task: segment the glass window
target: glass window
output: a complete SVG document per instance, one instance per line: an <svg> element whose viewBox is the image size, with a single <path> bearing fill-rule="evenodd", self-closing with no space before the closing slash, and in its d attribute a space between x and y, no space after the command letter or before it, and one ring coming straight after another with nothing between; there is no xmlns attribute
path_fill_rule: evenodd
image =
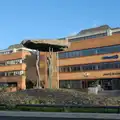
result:
<svg viewBox="0 0 120 120"><path fill-rule="evenodd" d="M76 57L76 51L73 51L72 53L73 57Z"/></svg>
<svg viewBox="0 0 120 120"><path fill-rule="evenodd" d="M104 69L104 67L103 63L99 63L101 64L98 64L98 70L100 70Z"/></svg>
<svg viewBox="0 0 120 120"><path fill-rule="evenodd" d="M120 62L109 62L107 63L101 63L95 64L81 65L77 65L69 66L63 67L65 66L61 67L60 68L62 72L66 72L64 71L68 72L77 72L81 71L79 72L86 71L99 70L112 69L119 69L120 67Z"/></svg>
<svg viewBox="0 0 120 120"><path fill-rule="evenodd" d="M74 51L68 52L59 53L59 58L69 58L83 56L88 56L98 54L103 54L116 52L120 52L120 45L115 45L117 46L110 46L98 48L87 49Z"/></svg>
<svg viewBox="0 0 120 120"><path fill-rule="evenodd" d="M97 36L98 35L93 35L92 38L96 38Z"/></svg>
<svg viewBox="0 0 120 120"><path fill-rule="evenodd" d="M96 54L96 53L95 49L86 49L88 50L83 50L81 51L82 53L81 52L82 56L88 56Z"/></svg>
<svg viewBox="0 0 120 120"><path fill-rule="evenodd" d="M115 68L120 68L120 62L116 62L115 64Z"/></svg>
<svg viewBox="0 0 120 120"><path fill-rule="evenodd" d="M69 59L70 58L72 57L72 53L70 52L68 52Z"/></svg>
<svg viewBox="0 0 120 120"><path fill-rule="evenodd" d="M62 58L62 53L59 53L58 56L58 58Z"/></svg>
<svg viewBox="0 0 120 120"><path fill-rule="evenodd" d="M104 47L102 48L98 48L98 52L97 50L98 54L102 54L109 53L109 52L108 48Z"/></svg>
<svg viewBox="0 0 120 120"><path fill-rule="evenodd" d="M120 45L116 46L113 46L111 52L113 51L116 52L120 52Z"/></svg>
<svg viewBox="0 0 120 120"><path fill-rule="evenodd" d="M73 50L72 52L68 52L70 53L69 56L71 57L75 57L75 52Z"/></svg>
<svg viewBox="0 0 120 120"><path fill-rule="evenodd" d="M70 85L72 89L78 89L82 88L82 80L70 80Z"/></svg>
<svg viewBox="0 0 120 120"><path fill-rule="evenodd" d="M118 32L113 32L113 34L115 34L120 33L120 31L116 31Z"/></svg>
<svg viewBox="0 0 120 120"><path fill-rule="evenodd" d="M4 72L0 72L0 76L5 76L5 73Z"/></svg>
<svg viewBox="0 0 120 120"><path fill-rule="evenodd" d="M5 64L5 62L0 62L0 66L4 66Z"/></svg>
<svg viewBox="0 0 120 120"><path fill-rule="evenodd" d="M81 51L76 51L76 57L77 57L81 56Z"/></svg>
<svg viewBox="0 0 120 120"><path fill-rule="evenodd" d="M98 54L102 54L115 52L120 52L120 45L116 45L118 46L112 46L106 47L98 48Z"/></svg>
<svg viewBox="0 0 120 120"><path fill-rule="evenodd" d="M70 57L69 56L68 52L66 52L65 55L66 58Z"/></svg>
<svg viewBox="0 0 120 120"><path fill-rule="evenodd" d="M64 88L65 86L64 85L64 81L62 80L59 81L59 86L60 88Z"/></svg>
<svg viewBox="0 0 120 120"><path fill-rule="evenodd" d="M81 71L80 70L80 66L76 65L77 66L72 66L71 68L73 72Z"/></svg>
<svg viewBox="0 0 120 120"><path fill-rule="evenodd" d="M67 88L78 89L82 88L82 80L60 80L59 83L59 87L62 88Z"/></svg>
<svg viewBox="0 0 120 120"><path fill-rule="evenodd" d="M75 72L76 71L76 67L75 66L71 66L71 72Z"/></svg>

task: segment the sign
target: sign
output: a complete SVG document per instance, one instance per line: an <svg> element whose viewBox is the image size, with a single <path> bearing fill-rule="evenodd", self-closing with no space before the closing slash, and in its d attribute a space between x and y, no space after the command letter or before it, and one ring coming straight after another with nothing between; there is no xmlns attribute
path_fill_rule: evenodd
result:
<svg viewBox="0 0 120 120"><path fill-rule="evenodd" d="M113 72L109 73L104 73L103 76L109 76L116 75L120 75L120 72L112 73Z"/></svg>
<svg viewBox="0 0 120 120"><path fill-rule="evenodd" d="M111 56L103 56L102 59L118 59L120 57L118 55L115 55Z"/></svg>
<svg viewBox="0 0 120 120"><path fill-rule="evenodd" d="M83 73L84 77L88 77L89 75L89 73L84 73L84 75Z"/></svg>

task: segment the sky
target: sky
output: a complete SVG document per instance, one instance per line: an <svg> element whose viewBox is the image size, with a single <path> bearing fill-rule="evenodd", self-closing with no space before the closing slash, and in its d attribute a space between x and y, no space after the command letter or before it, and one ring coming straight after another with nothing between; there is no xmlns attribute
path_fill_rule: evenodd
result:
<svg viewBox="0 0 120 120"><path fill-rule="evenodd" d="M22 40L27 39L42 39L40 38L52 39L59 38L67 36L72 35L79 32L80 30L98 26L102 25L107 24L112 27L120 27L120 0L0 0L0 49L4 49L13 44L19 44Z"/></svg>

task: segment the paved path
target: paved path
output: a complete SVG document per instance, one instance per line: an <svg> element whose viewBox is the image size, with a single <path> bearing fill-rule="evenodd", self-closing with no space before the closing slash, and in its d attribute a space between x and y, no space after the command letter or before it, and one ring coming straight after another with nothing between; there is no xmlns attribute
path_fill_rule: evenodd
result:
<svg viewBox="0 0 120 120"><path fill-rule="evenodd" d="M81 120L85 119L83 120L104 120L102 119L107 120L120 120L120 114L109 114L93 113L66 113L50 112L33 112L17 111L0 111L0 116L1 120L19 120L17 119L22 120L32 120L36 119L35 120L39 119L44 120L49 120L47 119L51 120L54 119L62 120L60 119L65 120L71 119L73 120L77 120L77 119Z"/></svg>

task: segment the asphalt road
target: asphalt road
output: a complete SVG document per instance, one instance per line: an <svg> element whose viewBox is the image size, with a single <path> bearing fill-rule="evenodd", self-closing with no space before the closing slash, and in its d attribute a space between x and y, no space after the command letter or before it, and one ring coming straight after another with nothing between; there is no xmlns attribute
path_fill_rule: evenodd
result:
<svg viewBox="0 0 120 120"><path fill-rule="evenodd" d="M104 119L92 119L86 118L88 119L84 118L44 118L46 117L42 118L44 117L41 118L37 117L39 118L35 117L2 117L4 116L0 117L1 120L104 120ZM106 119L105 120L109 120L110 119ZM113 120L115 120L114 118Z"/></svg>
<svg viewBox="0 0 120 120"><path fill-rule="evenodd" d="M66 113L50 112L33 112L17 111L0 111L0 120L120 120L120 114L110 114L94 113Z"/></svg>

